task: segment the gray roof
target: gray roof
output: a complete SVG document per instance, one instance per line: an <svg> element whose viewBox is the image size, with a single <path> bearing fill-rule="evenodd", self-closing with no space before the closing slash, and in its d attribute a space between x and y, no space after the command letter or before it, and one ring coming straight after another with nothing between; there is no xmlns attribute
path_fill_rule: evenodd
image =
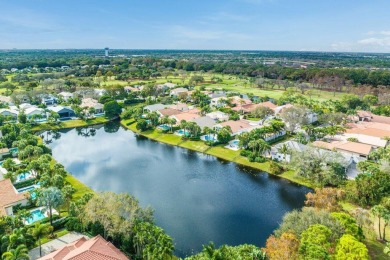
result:
<svg viewBox="0 0 390 260"><path fill-rule="evenodd" d="M58 113L65 109L66 110L74 112L71 108L62 106L55 106L51 107L48 107L48 109L57 113Z"/></svg>
<svg viewBox="0 0 390 260"><path fill-rule="evenodd" d="M191 120L196 123L203 129L205 127L207 127L212 128L215 124L216 126L216 122L211 118L207 116L202 117Z"/></svg>
<svg viewBox="0 0 390 260"><path fill-rule="evenodd" d="M150 111L151 112L163 109L169 106L161 104L152 104L154 105L149 105L144 107L144 111L146 109Z"/></svg>

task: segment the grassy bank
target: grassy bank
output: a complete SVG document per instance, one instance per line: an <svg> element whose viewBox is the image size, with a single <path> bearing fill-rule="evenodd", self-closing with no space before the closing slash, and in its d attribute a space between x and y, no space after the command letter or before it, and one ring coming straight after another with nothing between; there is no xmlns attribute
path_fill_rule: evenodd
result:
<svg viewBox="0 0 390 260"><path fill-rule="evenodd" d="M250 167L261 171L270 172L269 167L269 162L260 163L254 162L250 162L247 158L240 155L240 151L235 151L226 148L222 145L214 146L213 147L206 145L206 143L202 141L198 141L182 140L180 136L168 133L163 133L158 130L149 130L142 132L136 129L136 123L131 119L127 120L121 120L121 125L126 128L132 131L148 138L154 140L171 145L177 146L191 150L203 153L210 155L229 161L242 165ZM277 176L286 179L292 182L312 188L314 188L315 184L303 178L296 177L293 171L287 171L282 174Z"/></svg>
<svg viewBox="0 0 390 260"><path fill-rule="evenodd" d="M50 130L57 130L70 128L87 126L100 124L108 122L110 120L104 117L97 117L97 118L85 120L78 119L60 122L59 124L54 125L46 123L40 124L36 126L32 127L32 131L37 132L35 131Z"/></svg>

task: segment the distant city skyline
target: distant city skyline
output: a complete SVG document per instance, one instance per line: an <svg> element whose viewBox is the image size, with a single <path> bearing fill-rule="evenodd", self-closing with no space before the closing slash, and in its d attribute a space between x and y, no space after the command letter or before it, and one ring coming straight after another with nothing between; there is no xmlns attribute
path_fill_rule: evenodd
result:
<svg viewBox="0 0 390 260"><path fill-rule="evenodd" d="M3 12L0 17L0 49L103 49L108 46L112 49L167 49L190 50L251 50L353 52L390 52L390 17L387 13L390 8L390 1L382 0L337 0L320 1L304 0L215 0L211 1L197 0L182 1L178 0L151 1L119 0L112 1L88 0L79 1L75 0L58 1L44 0L0 0L0 8Z"/></svg>

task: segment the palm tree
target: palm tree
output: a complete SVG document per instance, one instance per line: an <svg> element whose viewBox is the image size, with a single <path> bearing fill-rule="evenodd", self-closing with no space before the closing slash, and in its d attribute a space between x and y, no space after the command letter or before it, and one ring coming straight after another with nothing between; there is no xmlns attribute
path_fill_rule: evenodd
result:
<svg viewBox="0 0 390 260"><path fill-rule="evenodd" d="M5 260L26 260L30 259L28 255L28 250L26 246L22 244L23 245L19 245L16 249L11 249L8 251L2 254L2 259Z"/></svg>
<svg viewBox="0 0 390 260"><path fill-rule="evenodd" d="M39 222L37 223L36 223L32 230L32 234L34 237L34 238L38 240L39 246L40 256L42 256L41 242L41 238L46 235L50 233L52 231L53 227L48 224L40 224Z"/></svg>
<svg viewBox="0 0 390 260"><path fill-rule="evenodd" d="M239 140L239 147L246 149L247 148L250 141L250 134L246 132L245 132L241 134L240 134L238 138Z"/></svg>
<svg viewBox="0 0 390 260"><path fill-rule="evenodd" d="M173 125L177 124L176 123L176 119L174 118L168 118L168 123L170 126L170 130L171 134L173 130Z"/></svg>
<svg viewBox="0 0 390 260"><path fill-rule="evenodd" d="M50 224L51 225L53 225L52 214L53 209L59 207L63 202L63 197L61 191L56 187L48 187L50 188L42 189L40 192L38 197L37 204L40 206L44 206L49 210Z"/></svg>
<svg viewBox="0 0 390 260"><path fill-rule="evenodd" d="M387 209L380 205L375 205L375 206L371 208L372 214L377 217L378 217L378 229L379 237L380 241L382 239L381 228L381 219L383 216L383 212Z"/></svg>

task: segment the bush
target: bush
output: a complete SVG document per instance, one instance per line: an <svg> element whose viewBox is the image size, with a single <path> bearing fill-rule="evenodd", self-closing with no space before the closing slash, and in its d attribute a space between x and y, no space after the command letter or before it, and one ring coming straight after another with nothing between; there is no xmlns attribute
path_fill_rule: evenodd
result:
<svg viewBox="0 0 390 260"><path fill-rule="evenodd" d="M33 185L37 182L36 181L35 179L30 179L22 182L16 183L14 185L15 189L19 189Z"/></svg>
<svg viewBox="0 0 390 260"><path fill-rule="evenodd" d="M275 174L278 175L282 173L284 169L283 168L282 166L281 166L277 163L273 161L271 161L270 164L269 170L271 174Z"/></svg>
<svg viewBox="0 0 390 260"><path fill-rule="evenodd" d="M247 150L241 150L240 153L241 156L248 157L252 156L252 152Z"/></svg>
<svg viewBox="0 0 390 260"><path fill-rule="evenodd" d="M256 158L256 156L252 154L248 156L248 158L249 162L254 162Z"/></svg>
<svg viewBox="0 0 390 260"><path fill-rule="evenodd" d="M82 223L79 219L75 217L70 217L72 218L68 218L67 223L66 221L65 228L69 231L73 231L82 232L84 228Z"/></svg>
<svg viewBox="0 0 390 260"><path fill-rule="evenodd" d="M254 161L258 163L262 163L266 162L266 159L263 157L259 156L254 158L256 159Z"/></svg>
<svg viewBox="0 0 390 260"><path fill-rule="evenodd" d="M62 218L55 222L53 222L53 227L54 231L62 229L65 227L68 221L68 218Z"/></svg>

